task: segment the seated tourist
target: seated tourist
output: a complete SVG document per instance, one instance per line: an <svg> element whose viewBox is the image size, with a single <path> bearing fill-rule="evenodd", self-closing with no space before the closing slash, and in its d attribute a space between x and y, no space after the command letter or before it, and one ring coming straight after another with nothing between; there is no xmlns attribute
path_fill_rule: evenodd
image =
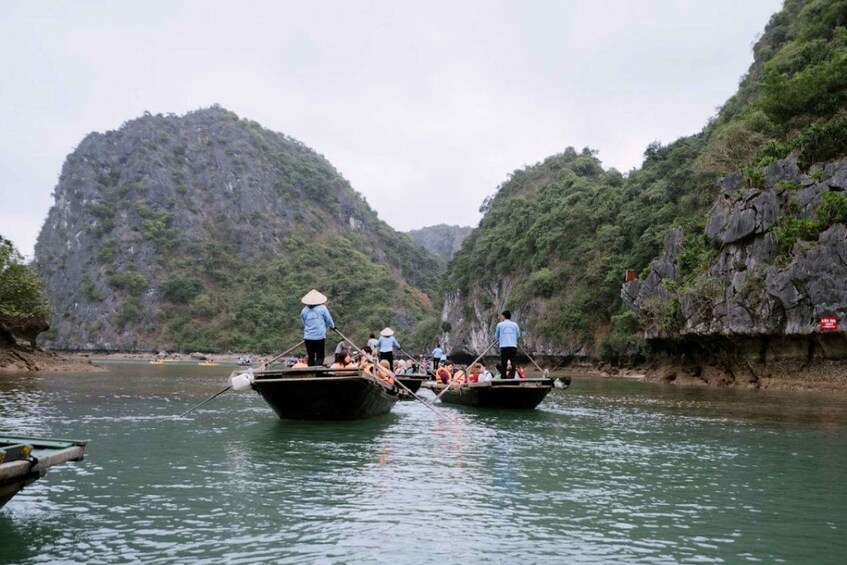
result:
<svg viewBox="0 0 847 565"><path fill-rule="evenodd" d="M345 350L335 354L334 363L329 367L333 369L338 369L350 367L352 364L350 353Z"/></svg>
<svg viewBox="0 0 847 565"><path fill-rule="evenodd" d="M393 386L394 384L394 373L390 370L391 365L387 359L379 360L379 366L380 368L375 371L376 376L389 384Z"/></svg>
<svg viewBox="0 0 847 565"><path fill-rule="evenodd" d="M480 376L479 378L480 382L485 382L490 381L494 379L494 377L490 371L488 371L484 363L480 362Z"/></svg>
<svg viewBox="0 0 847 565"><path fill-rule="evenodd" d="M437 369L436 374L436 381L441 384L448 384L452 378L453 369L453 365L449 361L443 364Z"/></svg>
<svg viewBox="0 0 847 565"><path fill-rule="evenodd" d="M308 368L308 357L304 355L304 356L298 358L292 366L291 368L293 369Z"/></svg>
<svg viewBox="0 0 847 565"><path fill-rule="evenodd" d="M373 369L373 364L367 356L363 354L358 357L358 364L359 368L363 370L366 374L371 375L373 374L372 367Z"/></svg>
<svg viewBox="0 0 847 565"><path fill-rule="evenodd" d="M468 382L475 383L479 382L481 371L481 367L479 363L476 363L469 368L468 377Z"/></svg>
<svg viewBox="0 0 847 565"><path fill-rule="evenodd" d="M451 381L454 386L463 384L466 382L467 378L466 372L462 369L457 369L454 373Z"/></svg>

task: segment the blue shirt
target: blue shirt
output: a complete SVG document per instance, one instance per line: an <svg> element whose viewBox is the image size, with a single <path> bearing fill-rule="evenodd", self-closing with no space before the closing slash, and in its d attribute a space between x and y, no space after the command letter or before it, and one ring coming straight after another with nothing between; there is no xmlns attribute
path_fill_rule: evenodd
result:
<svg viewBox="0 0 847 565"><path fill-rule="evenodd" d="M304 328L304 339L309 340L318 340L326 338L326 328L335 326L334 322L328 310L325 305L319 305L312 307L306 305L301 312L301 318Z"/></svg>
<svg viewBox="0 0 847 565"><path fill-rule="evenodd" d="M393 336L385 337L387 336L380 336L377 341L378 352L392 352L395 346L398 350L401 346Z"/></svg>
<svg viewBox="0 0 847 565"><path fill-rule="evenodd" d="M507 347L517 347L517 341L521 334L519 327L516 323L508 319L506 319L497 324L495 332L495 339L497 339L500 348Z"/></svg>
<svg viewBox="0 0 847 565"><path fill-rule="evenodd" d="M440 347L436 347L432 352L432 357L437 359L441 358L444 352Z"/></svg>

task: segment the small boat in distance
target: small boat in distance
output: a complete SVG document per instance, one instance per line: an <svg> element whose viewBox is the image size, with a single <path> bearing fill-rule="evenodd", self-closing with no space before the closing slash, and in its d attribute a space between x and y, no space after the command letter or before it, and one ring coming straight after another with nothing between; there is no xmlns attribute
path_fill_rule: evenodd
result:
<svg viewBox="0 0 847 565"><path fill-rule="evenodd" d="M547 395L554 386L552 378L526 378L524 379L497 379L476 383L454 384L445 392L447 385L441 384L434 381L428 381L421 385L439 396L442 402L447 403L478 407L513 409L534 409Z"/></svg>
<svg viewBox="0 0 847 565"><path fill-rule="evenodd" d="M203 361L198 363L198 366L205 366L209 367L214 366L219 366L220 364L219 362Z"/></svg>
<svg viewBox="0 0 847 565"><path fill-rule="evenodd" d="M344 369L328 369L321 366L298 369L269 369L253 371L248 380L249 386L259 393L281 419L310 420L351 420L368 418L388 413L400 397L397 387L358 368ZM236 371L232 373L231 382L251 373Z"/></svg>
<svg viewBox="0 0 847 565"><path fill-rule="evenodd" d="M49 467L69 461L78 461L83 459L83 453L88 440L68 440L25 437L0 436L0 509L4 506L11 498L25 487L45 475Z"/></svg>

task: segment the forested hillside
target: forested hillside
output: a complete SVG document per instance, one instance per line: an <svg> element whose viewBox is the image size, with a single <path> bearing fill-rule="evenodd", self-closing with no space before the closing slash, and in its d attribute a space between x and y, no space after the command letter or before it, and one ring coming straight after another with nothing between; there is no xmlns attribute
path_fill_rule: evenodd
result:
<svg viewBox="0 0 847 565"><path fill-rule="evenodd" d="M277 350L300 339L299 319L300 297L315 286L328 296L338 327L359 340L389 324L408 342L431 340L438 330L436 307L440 305L436 282L442 269L433 257L384 224L327 160L303 144L216 106L181 116L148 115L124 124L119 130L88 135L66 161L55 194L56 201L37 240L35 266L45 280L53 311L52 329L42 337L47 346L76 349Z"/></svg>
<svg viewBox="0 0 847 565"><path fill-rule="evenodd" d="M777 207L778 221L763 228L779 240L780 256L777 267L784 267L805 250L795 242L814 241L831 226L845 221L846 199L837 182L824 183L836 170L818 165L847 156L847 2L831 0L787 0L782 11L774 15L754 48L754 61L738 90L701 132L664 146L655 142L646 148L644 166L625 175L602 167L596 151L571 149L512 174L483 205L485 217L449 266L448 278L456 287L444 309L461 346L472 351L486 342L499 309L510 307L527 329L527 343L537 351L562 358L584 357L631 358L643 351L642 330L655 322L646 311L634 311L623 304L619 294L626 270L634 270L646 278L670 228L681 227L679 246L672 273L654 298L662 303L662 315L679 318L686 294L706 280L731 274L707 275L727 242L706 234L709 212L720 194L718 179L737 171L739 199L745 187L758 192L775 188L767 182L782 182L776 190L795 191L821 182L812 199L800 205L784 196L785 205ZM768 168L792 154L799 169L794 177Z"/></svg>

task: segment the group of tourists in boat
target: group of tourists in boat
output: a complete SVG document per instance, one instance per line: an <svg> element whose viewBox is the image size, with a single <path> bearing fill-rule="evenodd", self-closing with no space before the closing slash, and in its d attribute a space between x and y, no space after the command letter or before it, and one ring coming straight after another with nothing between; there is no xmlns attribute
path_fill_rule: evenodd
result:
<svg viewBox="0 0 847 565"><path fill-rule="evenodd" d="M552 381L546 375L540 379L527 379L524 369L517 364L517 347L521 332L508 310L503 312L494 332L494 340L476 360L464 368L452 365L440 343L432 352L432 366L425 358L415 359L404 352L392 328L386 327L377 334L371 333L367 345L360 348L341 333L326 305L328 298L315 288L300 299L304 305L300 314L306 353L285 369L269 369L267 364L258 371L250 373L249 385L265 398L281 417L301 419L346 419L367 417L388 412L397 400L412 398L424 403L414 392L423 385L436 393L443 402L483 406L534 408L552 387ZM496 376L487 370L482 358L495 343L499 345L500 359ZM335 349L333 363L325 365L327 330L337 333L341 340ZM404 353L410 360L394 360L395 350Z"/></svg>

